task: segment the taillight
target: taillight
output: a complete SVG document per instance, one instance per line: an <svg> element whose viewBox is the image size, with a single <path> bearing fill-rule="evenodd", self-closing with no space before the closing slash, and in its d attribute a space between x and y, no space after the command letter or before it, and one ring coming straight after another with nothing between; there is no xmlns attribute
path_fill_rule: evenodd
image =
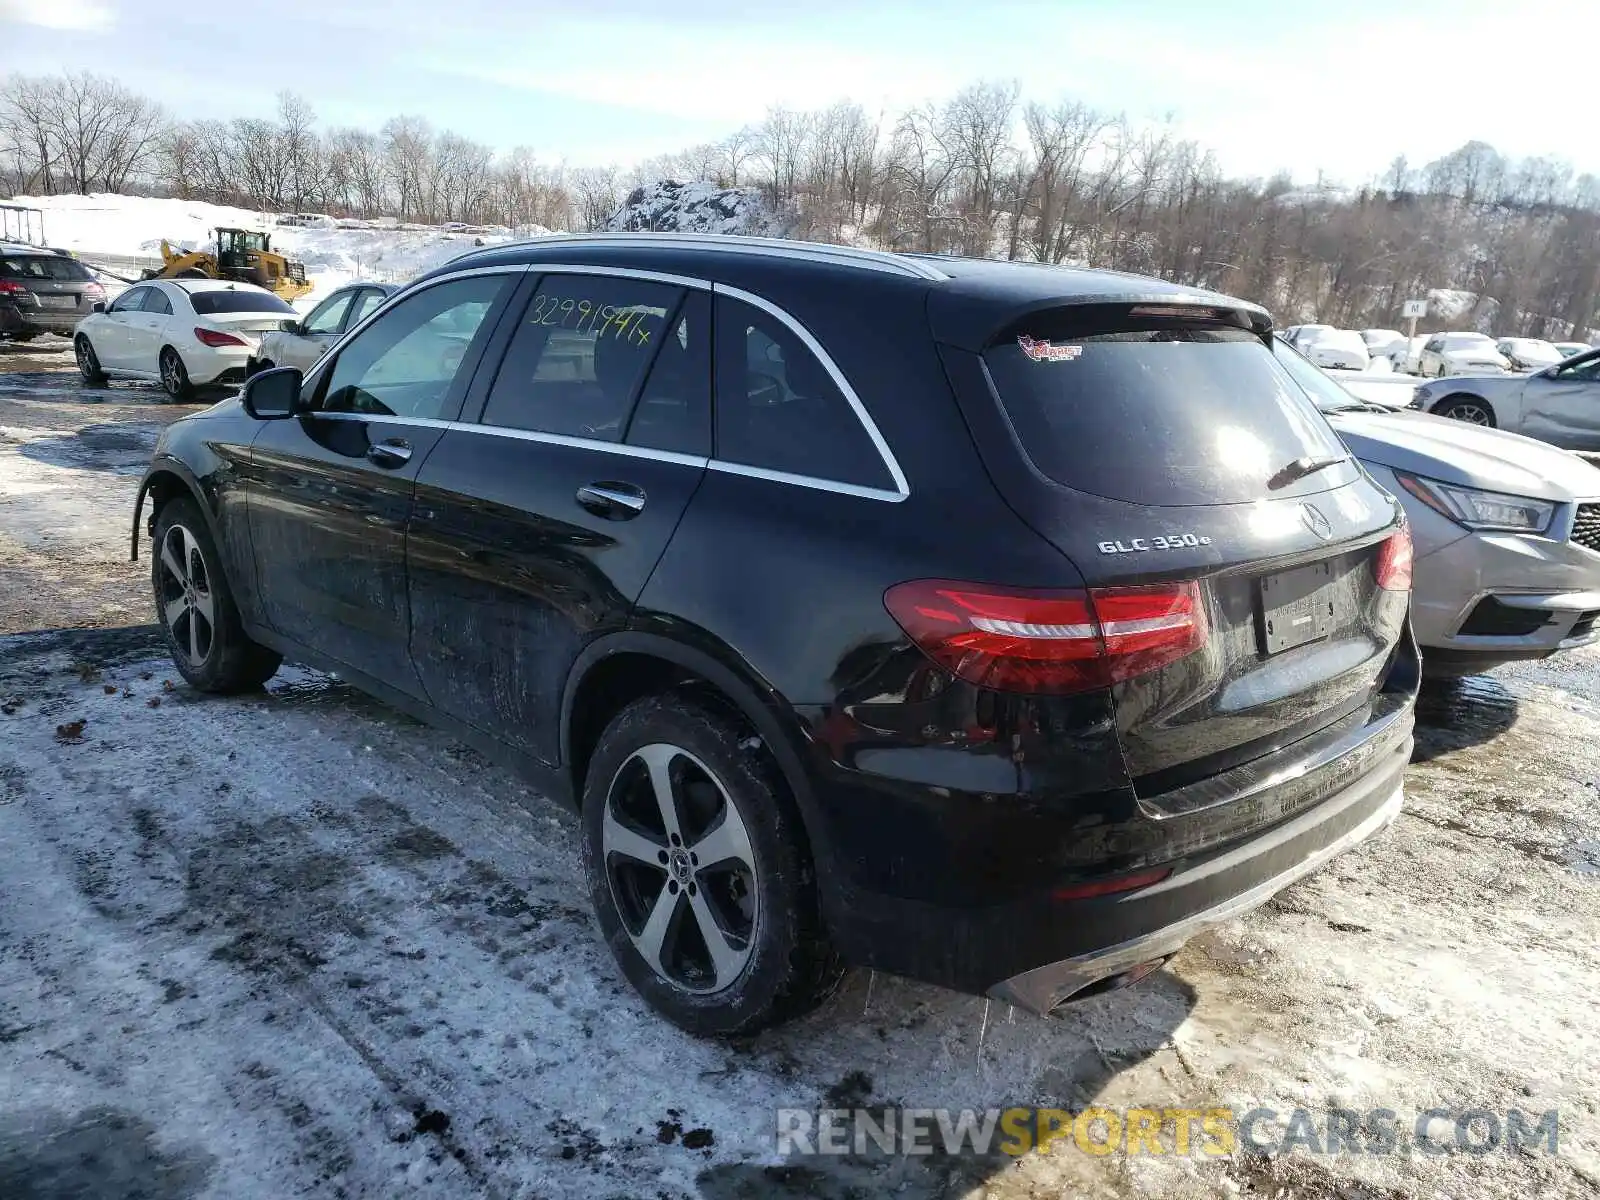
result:
<svg viewBox="0 0 1600 1200"><path fill-rule="evenodd" d="M23 295L28 293L29 289L23 285L11 280L0 280L0 294L19 295Z"/></svg>
<svg viewBox="0 0 1600 1200"><path fill-rule="evenodd" d="M82 296L93 298L104 298L106 293L104 287L97 282L91 281L84 284L82 291Z"/></svg>
<svg viewBox="0 0 1600 1200"><path fill-rule="evenodd" d="M1409 529L1403 525L1398 531L1381 544L1375 564L1376 581L1380 589L1403 592L1412 590L1413 568L1413 545Z"/></svg>
<svg viewBox="0 0 1600 1200"><path fill-rule="evenodd" d="M1191 654L1205 643L1207 630L1198 584L1191 582L1133 587L1038 591L937 580L920 580L895 585L884 595L887 610L924 653L947 670L973 684L1002 691L1061 694L1087 690L1152 671Z"/></svg>
<svg viewBox="0 0 1600 1200"><path fill-rule="evenodd" d="M193 331L198 340L209 347L240 346L249 346L245 340L232 334L196 326Z"/></svg>

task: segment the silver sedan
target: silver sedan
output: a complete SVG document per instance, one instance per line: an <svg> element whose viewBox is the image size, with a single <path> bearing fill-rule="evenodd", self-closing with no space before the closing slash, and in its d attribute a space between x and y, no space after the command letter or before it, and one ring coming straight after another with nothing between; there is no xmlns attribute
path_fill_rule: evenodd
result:
<svg viewBox="0 0 1600 1200"><path fill-rule="evenodd" d="M1278 358L1316 402L1351 451L1371 475L1401 501L1411 527L1415 550L1412 620L1427 674L1438 677L1474 673L1510 660L1539 658L1600 639L1600 471L1576 456L1525 437L1408 411L1387 410L1356 398L1281 342Z"/></svg>
<svg viewBox="0 0 1600 1200"><path fill-rule="evenodd" d="M1455 376L1428 382L1417 388L1411 406L1443 417L1526 435L1565 449L1588 453L1600 452L1600 349L1568 359L1528 375Z"/></svg>

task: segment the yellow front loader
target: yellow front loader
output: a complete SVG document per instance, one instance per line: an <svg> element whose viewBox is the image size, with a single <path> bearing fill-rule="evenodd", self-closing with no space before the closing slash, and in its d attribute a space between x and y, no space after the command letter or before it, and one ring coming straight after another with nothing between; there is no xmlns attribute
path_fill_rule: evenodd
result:
<svg viewBox="0 0 1600 1200"><path fill-rule="evenodd" d="M312 286L306 280L304 265L271 250L269 234L235 228L217 228L215 252L209 249L186 251L172 247L165 239L159 244L164 266L159 270L145 271L144 278L209 278L251 283L271 291L288 303L309 292Z"/></svg>

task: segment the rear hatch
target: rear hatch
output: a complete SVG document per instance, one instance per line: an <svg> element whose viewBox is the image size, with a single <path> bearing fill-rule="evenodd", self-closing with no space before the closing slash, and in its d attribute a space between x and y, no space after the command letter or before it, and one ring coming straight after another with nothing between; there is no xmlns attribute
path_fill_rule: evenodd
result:
<svg viewBox="0 0 1600 1200"><path fill-rule="evenodd" d="M30 316L48 317L52 314L71 322L88 312L91 305L105 296L104 289L84 265L67 256L41 252L37 253L0 255L0 294L25 309L37 309Z"/></svg>
<svg viewBox="0 0 1600 1200"><path fill-rule="evenodd" d="M1395 503L1364 474L1312 403L1282 369L1262 339L1266 315L1245 308L1154 303L1035 308L972 349L944 348L947 366L995 484L1019 515L1070 559L1082 575L1108 634L1118 605L1142 628L1159 629L1163 615L1146 611L1148 597L1170 592L1199 618L1182 645L1127 662L1110 681L1122 751L1137 794L1147 801L1261 757L1335 724L1344 725L1373 700L1404 624L1408 596L1379 586L1399 518Z"/></svg>

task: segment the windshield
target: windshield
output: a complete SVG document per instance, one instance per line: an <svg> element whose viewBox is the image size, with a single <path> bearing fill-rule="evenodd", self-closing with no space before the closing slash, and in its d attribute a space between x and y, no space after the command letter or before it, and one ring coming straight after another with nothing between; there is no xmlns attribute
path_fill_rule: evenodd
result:
<svg viewBox="0 0 1600 1200"><path fill-rule="evenodd" d="M1043 474L1069 487L1115 499L1154 505L1237 504L1266 495L1266 481L1287 464L1301 458L1347 458L1343 445L1255 333L1229 325L1155 320L1109 306L1031 314L982 354L1003 407L1027 456ZM1321 491L1342 482L1336 473L1308 477L1296 491Z"/></svg>
<svg viewBox="0 0 1600 1200"><path fill-rule="evenodd" d="M295 311L291 306L276 296L262 291L221 289L190 292L189 298L196 315L243 313L262 313L294 315Z"/></svg>
<svg viewBox="0 0 1600 1200"><path fill-rule="evenodd" d="M1366 404L1347 391L1282 339L1274 338L1274 346L1279 364L1310 397L1321 412L1326 413L1366 408Z"/></svg>

